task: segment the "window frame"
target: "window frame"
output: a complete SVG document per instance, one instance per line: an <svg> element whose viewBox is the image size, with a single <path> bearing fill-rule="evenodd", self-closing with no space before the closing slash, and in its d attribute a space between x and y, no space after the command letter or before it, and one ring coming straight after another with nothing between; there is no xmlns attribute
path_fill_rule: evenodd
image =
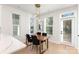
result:
<svg viewBox="0 0 79 59"><path fill-rule="evenodd" d="M53 16L50 16L46 18L46 22L45 21L46 25L46 33L47 31L47 27L51 27L52 29L52 33L48 33L48 35L53 35ZM47 21L49 17L52 17L52 24L50 25L51 24L47 24Z"/></svg>
<svg viewBox="0 0 79 59"><path fill-rule="evenodd" d="M35 21L34 23L34 17L30 17L30 33L33 34L34 32L34 25Z"/></svg>
<svg viewBox="0 0 79 59"><path fill-rule="evenodd" d="M12 13L12 17L13 22L12 21L13 25L13 36L19 36L20 34L20 23L19 25L20 21L20 15L14 13ZM15 16L18 15L19 19L18 17L18 23L13 23L15 22L14 21L16 22L16 18L17 20L16 16L14 19L13 17ZM17 27L19 29L14 30L14 27ZM14 34L14 31L18 31L17 34Z"/></svg>

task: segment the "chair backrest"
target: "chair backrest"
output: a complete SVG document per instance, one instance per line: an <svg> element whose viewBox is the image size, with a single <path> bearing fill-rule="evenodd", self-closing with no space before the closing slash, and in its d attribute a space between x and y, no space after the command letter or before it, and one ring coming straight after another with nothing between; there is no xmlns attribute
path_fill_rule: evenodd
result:
<svg viewBox="0 0 79 59"><path fill-rule="evenodd" d="M30 35L28 34L26 34L27 39L30 39Z"/></svg>
<svg viewBox="0 0 79 59"><path fill-rule="evenodd" d="M42 33L42 36L47 36L47 33Z"/></svg>
<svg viewBox="0 0 79 59"><path fill-rule="evenodd" d="M32 42L32 40L29 34L26 34L26 35L28 42Z"/></svg>
<svg viewBox="0 0 79 59"><path fill-rule="evenodd" d="M38 32L35 34L40 35L41 35L41 32Z"/></svg>
<svg viewBox="0 0 79 59"><path fill-rule="evenodd" d="M33 44L38 45L39 43L39 39L38 41L37 36L33 35L32 36Z"/></svg>

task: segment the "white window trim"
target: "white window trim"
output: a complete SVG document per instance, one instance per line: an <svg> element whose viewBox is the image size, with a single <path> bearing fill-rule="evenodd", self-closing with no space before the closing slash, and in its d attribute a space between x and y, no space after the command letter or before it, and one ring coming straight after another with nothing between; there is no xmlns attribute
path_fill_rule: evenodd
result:
<svg viewBox="0 0 79 59"><path fill-rule="evenodd" d="M18 27L18 30L14 30L13 28L13 31L18 31L17 34L18 35L14 35L14 34L13 32L13 36L19 36L20 34L20 24L13 24L13 27L16 26ZM14 20L13 17L12 19ZM12 13L12 15L13 15L13 14ZM20 20L20 19L19 18L19 20Z"/></svg>
<svg viewBox="0 0 79 59"><path fill-rule="evenodd" d="M52 25L46 24L46 17L45 20L45 26L47 27L51 27L52 29L52 34L47 34L49 35L53 35L53 23ZM46 29L45 27L45 31L46 33ZM51 16L50 15L50 17L51 17ZM53 17L53 16L52 15L52 17ZM52 20L53 20L53 19L52 18Z"/></svg>

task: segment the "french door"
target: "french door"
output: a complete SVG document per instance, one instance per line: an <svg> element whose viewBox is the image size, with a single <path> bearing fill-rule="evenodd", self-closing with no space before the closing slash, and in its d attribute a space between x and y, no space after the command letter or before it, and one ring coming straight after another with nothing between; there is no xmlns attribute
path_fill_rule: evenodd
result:
<svg viewBox="0 0 79 59"><path fill-rule="evenodd" d="M73 38L74 40L74 34L73 36L74 32L74 18L65 18L61 20L61 41L64 42L64 41L67 42L72 43Z"/></svg>

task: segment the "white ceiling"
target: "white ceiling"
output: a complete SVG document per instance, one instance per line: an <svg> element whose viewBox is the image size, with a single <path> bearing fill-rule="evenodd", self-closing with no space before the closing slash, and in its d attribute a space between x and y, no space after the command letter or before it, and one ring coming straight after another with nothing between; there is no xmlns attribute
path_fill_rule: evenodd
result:
<svg viewBox="0 0 79 59"><path fill-rule="evenodd" d="M41 4L40 11L41 14L47 13L51 11L53 11L59 9L70 7L76 5L74 4ZM34 14L36 13L36 9L34 5L35 4L9 4L9 6L21 9L21 10Z"/></svg>

